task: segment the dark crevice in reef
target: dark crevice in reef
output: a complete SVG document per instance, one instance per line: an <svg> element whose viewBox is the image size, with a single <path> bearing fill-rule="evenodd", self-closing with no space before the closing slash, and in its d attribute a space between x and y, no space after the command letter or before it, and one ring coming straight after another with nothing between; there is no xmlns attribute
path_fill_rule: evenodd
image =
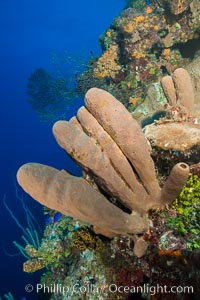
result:
<svg viewBox="0 0 200 300"><path fill-rule="evenodd" d="M175 14L171 12L170 5L170 4L166 2L163 7L165 11L165 16L167 23L168 24L172 25L174 24L184 17L184 15L187 15L189 11L189 9L184 10L183 12L176 15Z"/></svg>
<svg viewBox="0 0 200 300"><path fill-rule="evenodd" d="M184 58L188 58L193 59L198 50L199 52L200 50L200 36L199 38L191 40L183 44L184 43L181 43L174 45L173 49L178 49L180 52L182 57Z"/></svg>
<svg viewBox="0 0 200 300"><path fill-rule="evenodd" d="M163 50L163 46L162 46L161 42L156 42L158 43L155 43L152 47L149 52L150 54L154 54L155 55L156 59L159 59Z"/></svg>
<svg viewBox="0 0 200 300"><path fill-rule="evenodd" d="M154 146L153 148L152 155L151 155L157 168L159 174L167 176L169 175L170 171L175 164L181 162L179 161L184 162L190 165L191 167L191 165L199 163L199 162L200 145L195 145L187 152L183 152L172 150L165 150L158 148Z"/></svg>
<svg viewBox="0 0 200 300"><path fill-rule="evenodd" d="M142 119L141 126L143 128L148 125L153 124L155 120L160 120L158 119L162 118L166 116L166 111L161 111L161 110L156 112L151 116L149 116L143 120Z"/></svg>

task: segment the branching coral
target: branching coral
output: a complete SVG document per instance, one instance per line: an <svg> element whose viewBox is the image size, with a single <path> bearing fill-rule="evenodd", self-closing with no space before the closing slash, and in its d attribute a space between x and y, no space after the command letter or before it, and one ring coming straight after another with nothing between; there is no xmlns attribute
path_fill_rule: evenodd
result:
<svg viewBox="0 0 200 300"><path fill-rule="evenodd" d="M150 147L140 127L123 105L110 94L103 90L92 88L85 96L85 107L80 108L76 118L72 118L69 122L59 121L53 126L53 132L59 145L67 151L72 157L94 180L97 185L95 189L85 179L75 177L63 170L59 171L51 167L33 163L25 164L18 170L17 177L19 183L25 191L42 204L65 214L91 223L108 235L128 234L132 235L142 234L148 230L148 223L147 214L150 209L156 207L160 208L176 199L187 179L189 172L188 164L180 163L174 166L162 190L158 182L153 161L150 155ZM109 201L114 200L133 212L129 214ZM138 245L143 244L140 239L135 238L137 254L138 252Z"/></svg>

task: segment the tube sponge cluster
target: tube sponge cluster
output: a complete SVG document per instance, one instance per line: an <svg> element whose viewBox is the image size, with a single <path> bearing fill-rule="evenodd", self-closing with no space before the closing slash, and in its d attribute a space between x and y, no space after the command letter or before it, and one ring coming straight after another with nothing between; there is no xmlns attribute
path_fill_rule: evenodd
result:
<svg viewBox="0 0 200 300"><path fill-rule="evenodd" d="M79 178L71 175L64 170L60 171L48 166L35 163L29 163L24 165L18 170L17 179L22 188L36 200L48 207L62 213L90 223L98 230L110 236L121 234L135 235L145 233L148 229L148 222L147 213L152 208L160 208L176 199L187 179L189 174L188 164L180 163L174 166L163 188L160 188L156 175L154 163L150 154L151 148L138 124L122 104L109 93L101 89L93 88L86 93L85 100L85 106L79 109L77 116L68 121L57 121L53 127L53 133L58 143L83 169L94 181L96 185L92 185L84 178ZM130 211L130 214L111 203L111 198L115 199Z"/></svg>

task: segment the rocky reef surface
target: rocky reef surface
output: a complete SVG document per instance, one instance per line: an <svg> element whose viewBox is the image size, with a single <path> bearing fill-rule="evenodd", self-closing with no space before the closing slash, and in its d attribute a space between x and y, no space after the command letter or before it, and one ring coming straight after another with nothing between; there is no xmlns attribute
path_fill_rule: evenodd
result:
<svg viewBox="0 0 200 300"><path fill-rule="evenodd" d="M149 101L153 93L159 93L159 87L157 84L165 74L171 74L176 68L180 67L189 68L191 74L194 81L194 85L197 84L196 78L199 68L195 67L196 63L191 64L193 60L199 56L199 32L200 22L199 18L200 4L198 0L183 0L177 1L153 0L150 5L144 5L144 1L128 1L126 9L114 20L110 26L100 38L100 42L103 52L101 56L92 58L87 70L80 75L78 79L78 86L77 90L81 93L85 94L88 89L95 86L106 90L111 93L127 107L131 111L135 110L144 100L147 96L147 101L143 107L144 113L148 114L145 109L147 103L147 110L150 105ZM157 98L157 102L161 102L165 101L162 96ZM154 88L149 88L154 82ZM195 87L199 92L199 85ZM147 93L151 93L148 97Z"/></svg>

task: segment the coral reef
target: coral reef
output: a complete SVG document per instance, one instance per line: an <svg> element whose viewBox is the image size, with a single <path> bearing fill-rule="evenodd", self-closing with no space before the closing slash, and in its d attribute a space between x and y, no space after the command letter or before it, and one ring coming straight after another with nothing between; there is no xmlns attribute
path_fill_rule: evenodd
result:
<svg viewBox="0 0 200 300"><path fill-rule="evenodd" d="M171 76L166 76L162 78L161 85L168 101L163 105L163 109L165 109L165 117L148 125L145 126L143 132L152 145L152 156L156 162L157 167L161 170L162 169L170 168L174 163L179 161L188 162L188 158L190 160L190 164L198 163L200 138L200 131L198 111L194 101L195 100L193 87L189 73L184 68L177 68ZM143 124L146 119L143 119ZM173 158L173 164L171 162Z"/></svg>
<svg viewBox="0 0 200 300"><path fill-rule="evenodd" d="M94 70L94 76L97 78L104 78L109 76L112 78L116 77L115 76L121 68L121 67L118 63L117 65L118 57L117 51L118 49L117 45L112 45L103 53L102 57L100 57Z"/></svg>
<svg viewBox="0 0 200 300"><path fill-rule="evenodd" d="M167 118L176 121L186 121L192 123L198 123L198 110L194 110L195 99L195 95L191 77L187 70L183 68L178 68L173 72L171 76L164 76L161 81L158 87L156 84L152 84L148 91L147 96L145 100L142 105L137 108L132 114L140 123L144 125L150 118L151 114L161 111L165 112ZM164 92L160 91L161 86Z"/></svg>
<svg viewBox="0 0 200 300"><path fill-rule="evenodd" d="M74 246L76 248L76 243L78 232L80 226L78 221L74 220L70 217L62 216L59 222L51 223L46 226L40 246L36 250L32 245L28 244L25 249L28 259L23 264L23 268L24 272L32 273L45 267L49 269L56 269L60 268L60 266L65 264L66 258L68 258L72 255ZM82 227L84 225L86 226L85 231L87 230L87 224L82 223Z"/></svg>
<svg viewBox="0 0 200 300"><path fill-rule="evenodd" d="M187 121L193 116L194 100L194 93L190 75L189 74L184 68L178 68L173 72L172 76L166 76L162 78L161 83L163 89L165 94L168 101L168 106L166 107L167 111L169 111L171 116L170 117L175 119L179 121L183 120Z"/></svg>
<svg viewBox="0 0 200 300"><path fill-rule="evenodd" d="M196 58L193 61L185 67L189 74L190 74L193 88L194 94L194 110L195 116L199 118L199 112L198 108L200 104L200 79L199 81L200 75L200 56Z"/></svg>
<svg viewBox="0 0 200 300"><path fill-rule="evenodd" d="M151 1L151 5L145 6L143 1L128 1L126 9L113 22L100 39L103 52L101 56L93 59L89 65L88 70L82 73L78 80L78 91L84 94L90 88L94 86L102 88L113 94L118 99L122 102L132 111L141 104L142 99L144 99L148 85L154 82L158 82L167 72L170 76L174 70L181 66L185 67L190 63L193 58L198 56L199 44L199 14L200 8L199 1L195 0L191 0L169 1L162 0L158 1Z"/></svg>
<svg viewBox="0 0 200 300"><path fill-rule="evenodd" d="M167 224L172 228L173 228L175 233L178 234L184 235L187 242L187 249L196 249L200 248L200 200L199 202L200 195L199 191L200 187L200 182L197 175L191 175L190 176L187 182L176 201L173 203L172 208L174 209L173 213L176 212L176 217L174 216L166 219Z"/></svg>
<svg viewBox="0 0 200 300"><path fill-rule="evenodd" d="M199 156L200 128L198 123L200 119L199 106L200 99L199 70L200 59L198 51L199 47L199 18L200 6L198 0L161 0L143 1L127 0L126 8L100 38L103 54L99 57L91 57L87 70L77 77L77 92L84 94L90 88L85 97L85 104L69 122L59 121L53 125L53 133L58 143L83 169L83 177L79 178L71 175L65 170L60 171L48 166L35 163L24 164L18 171L17 178L21 187L35 199L49 208L50 222L46 227L43 238L37 250L29 243L25 249L28 259L24 264L24 271L31 272L46 267L47 271L41 278L41 283L48 286L54 285L67 287L66 293L40 291L41 298L54 300L67 298L73 300L84 299L117 300L126 300L138 297L137 287L143 299L184 299L199 299L200 259L199 242L199 179L200 175ZM63 214L57 223L52 210L59 210ZM176 293L170 293L170 287L177 287ZM116 285L127 290L115 290ZM120 102L128 108L131 114L126 109ZM139 123L144 127L142 132ZM107 92L114 95L119 101Z"/></svg>
<svg viewBox="0 0 200 300"><path fill-rule="evenodd" d="M156 207L160 208L176 199L189 175L189 168L187 164L181 163L174 166L163 188L160 189L153 162L150 155L150 148L139 126L122 104L111 95L103 90L93 88L86 93L85 100L86 108L82 107L78 112L77 117L68 122L62 121L55 123L53 131L57 141L83 168L94 180L97 185L95 190L84 178L74 177L63 170L59 171L51 167L38 164L25 164L18 170L17 179L22 188L35 199L44 205L68 215L93 224L106 235L126 234L135 235L145 233L148 229L147 213L151 209ZM145 248L143 242L135 237L135 253L139 256L143 254ZM129 210L131 214L124 211L109 201L113 198ZM101 189L105 193L100 193Z"/></svg>
<svg viewBox="0 0 200 300"><path fill-rule="evenodd" d="M66 216L62 216L58 223L48 225L45 231L44 244L50 240L54 241L54 246L62 241L63 244L68 245L61 253L59 260L50 263L47 267L47 272L41 277L41 283L50 286L54 283L58 287L66 286L66 290L64 296L61 291L46 292L40 295L52 300L57 299L64 299L67 297L72 300L77 300L81 298L90 300L97 299L117 299L121 300L130 299L129 296L136 297L138 288L144 299L154 299L154 297L166 297L163 299L171 299L168 292L162 292L162 286L166 286L167 291L173 286L179 287L179 295L174 295L174 299L190 299L191 294L197 293L199 276L199 271L198 249L191 252L187 250L185 237L178 235L169 227L171 218L176 222L175 218L173 206L161 212L153 211L149 215L152 225L148 233L143 238L151 244L145 256L138 258L134 256L133 249L134 244L132 239L128 236L123 236L115 237L110 241L94 235L89 227L82 227L81 223L77 226L77 221L70 220ZM116 291L116 286L127 287L125 291ZM191 180L190 177L184 189L189 192L188 185ZM48 251L50 257L55 257L50 248ZM153 287L149 291L147 286ZM197 188L195 192L198 199ZM160 287L156 291L156 286Z"/></svg>
<svg viewBox="0 0 200 300"><path fill-rule="evenodd" d="M170 123L157 124L159 125L154 124L145 126L144 131L145 135L151 143L152 147L152 156L155 162L158 169L161 173L165 172L171 168L175 163L180 161L186 162L190 164L196 164L199 162L200 146L200 124L193 124L182 122L168 122Z"/></svg>

